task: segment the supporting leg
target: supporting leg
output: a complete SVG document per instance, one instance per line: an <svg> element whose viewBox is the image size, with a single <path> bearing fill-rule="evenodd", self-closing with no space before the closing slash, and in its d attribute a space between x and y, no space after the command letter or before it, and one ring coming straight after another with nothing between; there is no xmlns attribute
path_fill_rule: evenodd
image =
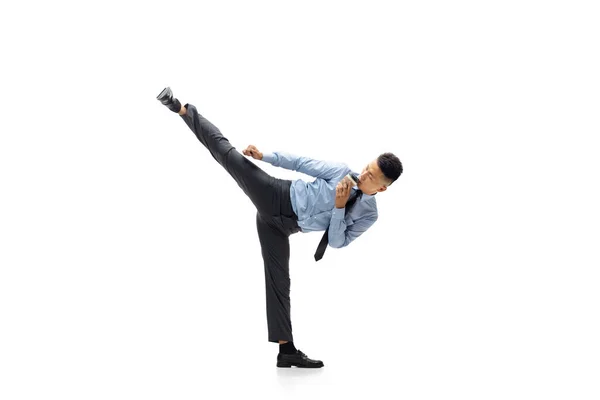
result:
<svg viewBox="0 0 600 400"><path fill-rule="evenodd" d="M256 220L262 255L264 263L266 295L266 304L268 331L268 338L270 342L280 343L284 341L293 341L291 320L289 262L290 252L289 235L285 234L265 217L257 213Z"/></svg>

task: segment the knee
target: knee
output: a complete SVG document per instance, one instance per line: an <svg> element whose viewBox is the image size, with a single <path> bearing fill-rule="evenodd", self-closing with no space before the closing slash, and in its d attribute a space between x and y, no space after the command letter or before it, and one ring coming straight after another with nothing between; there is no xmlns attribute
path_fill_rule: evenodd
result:
<svg viewBox="0 0 600 400"><path fill-rule="evenodd" d="M262 227L263 227L265 223L261 215L260 211L257 210L256 215L256 224L259 231L259 233Z"/></svg>

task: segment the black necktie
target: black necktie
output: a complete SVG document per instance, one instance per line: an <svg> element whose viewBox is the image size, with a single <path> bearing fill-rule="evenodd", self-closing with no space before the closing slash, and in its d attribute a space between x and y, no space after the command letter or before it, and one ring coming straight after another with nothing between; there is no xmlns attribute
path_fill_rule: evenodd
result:
<svg viewBox="0 0 600 400"><path fill-rule="evenodd" d="M328 245L328 228L327 228L318 246L314 256L315 257L315 261L319 261L323 256L326 249ZM348 213L355 203L357 199L362 196L362 192L359 188L353 193L351 194L345 206L345 215Z"/></svg>

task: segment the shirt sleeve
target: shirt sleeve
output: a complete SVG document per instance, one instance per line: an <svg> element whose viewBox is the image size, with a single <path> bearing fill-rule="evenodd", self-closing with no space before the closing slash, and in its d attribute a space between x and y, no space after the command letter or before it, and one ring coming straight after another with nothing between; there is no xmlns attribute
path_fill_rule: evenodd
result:
<svg viewBox="0 0 600 400"><path fill-rule="evenodd" d="M299 156L286 152L273 152L271 153L263 153L262 161L267 162L275 166L300 172L314 177L323 179L328 181L335 178L339 178L342 173L346 170L350 171L348 166L344 163L330 162L312 159L308 157Z"/></svg>
<svg viewBox="0 0 600 400"><path fill-rule="evenodd" d="M328 242L330 247L337 248L341 248L349 245L353 241L365 232L375 223L378 218L376 214L363 217L355 221L353 225L347 226L345 219L345 208L334 208L331 219L328 232Z"/></svg>

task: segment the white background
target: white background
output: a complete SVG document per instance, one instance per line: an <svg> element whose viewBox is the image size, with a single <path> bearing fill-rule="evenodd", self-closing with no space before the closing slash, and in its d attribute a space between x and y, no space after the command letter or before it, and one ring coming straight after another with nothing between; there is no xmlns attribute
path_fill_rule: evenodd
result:
<svg viewBox="0 0 600 400"><path fill-rule="evenodd" d="M495 2L459 1L380 2L332 1L164 2L5 2L1 7L0 186L0 399L132 399L311 398L436 399L599 399L599 210L599 14L594 1L518 1ZM318 264L312 258L322 233L291 236L292 319L296 346L326 366L320 370L276 369L277 345L267 341L263 267L252 204L183 122L155 99L165 85L214 123L239 151L253 143L263 152L282 150L314 158L346 162L357 172L382 152L391 151L403 161L404 173L388 191L377 196L380 218L372 228L345 249L330 249ZM313 178L253 160L270 174L284 179Z"/></svg>

